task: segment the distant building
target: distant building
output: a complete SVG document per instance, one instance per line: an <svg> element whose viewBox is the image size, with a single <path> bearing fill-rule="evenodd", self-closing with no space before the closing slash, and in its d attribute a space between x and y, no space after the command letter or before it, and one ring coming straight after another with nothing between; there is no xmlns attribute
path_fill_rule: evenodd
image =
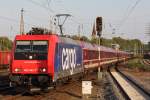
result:
<svg viewBox="0 0 150 100"><path fill-rule="evenodd" d="M120 49L120 45L118 44L111 44L112 48L116 50L119 50Z"/></svg>

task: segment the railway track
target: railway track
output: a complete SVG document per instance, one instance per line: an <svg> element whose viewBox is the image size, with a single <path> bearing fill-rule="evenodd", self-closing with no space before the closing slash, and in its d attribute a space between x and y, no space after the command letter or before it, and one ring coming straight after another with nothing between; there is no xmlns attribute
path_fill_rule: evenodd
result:
<svg viewBox="0 0 150 100"><path fill-rule="evenodd" d="M129 78L124 74L116 68L112 68L114 69L109 69L109 72L111 76L115 82L117 86L121 92L121 94L126 98L124 99L131 100L150 100L150 96L149 92L148 92L140 86L135 82Z"/></svg>
<svg viewBox="0 0 150 100"><path fill-rule="evenodd" d="M3 85L4 84L0 84L0 100L32 100L36 98L38 100L69 100L67 99L72 100L82 100L82 92L81 94L82 87L82 83L81 85L82 80L78 80L74 79L76 80L70 80L69 82L60 84L55 88L57 89L51 89L47 92L46 93L44 92L39 91L31 95L32 94L29 94L25 93L23 89L14 87L9 87L9 84ZM103 98L101 97L103 96L97 97L97 92L101 92L99 93L102 95L102 89L101 91L100 88L102 84L100 84L100 86L96 84L94 84L96 82L98 81L95 78L97 74L94 73L94 74L87 75L85 78L87 80L93 80L93 85L94 83L93 92L94 91L92 95L90 96L89 100L93 100L94 97L94 99L97 98ZM98 88L99 90L100 91L98 91Z"/></svg>
<svg viewBox="0 0 150 100"><path fill-rule="evenodd" d="M150 60L148 59L143 59L143 63L146 65L149 65L150 67Z"/></svg>
<svg viewBox="0 0 150 100"><path fill-rule="evenodd" d="M31 94L27 92L23 89L21 88L11 87L7 86L7 87L0 88L0 100L26 100L31 99L29 100L36 98L39 100L41 100L41 97L44 95L40 93L32 94Z"/></svg>
<svg viewBox="0 0 150 100"><path fill-rule="evenodd" d="M0 94L3 96L0 96L0 99L3 100L28 100L26 99L31 100L35 98L37 98L39 100L46 99L55 100L59 100L61 98L63 100L65 100L67 98L72 98L69 100L81 100L82 98L82 96L80 92L81 90L81 85L80 81L72 81L62 86L57 87L57 89L55 90L51 90L47 93L40 93L36 95L29 96L25 94L22 90L13 88L14 87L7 87L7 85L3 86L2 84L0 87ZM121 90L123 95L124 95L126 99L132 99L136 100L137 97L140 100L149 100L150 98L150 94L144 92L144 90L140 89L140 86L134 85L135 84L131 82L133 81L131 80L118 70L116 69L114 69L109 71L111 75L118 85L119 89ZM129 91L125 91L125 89L120 84L117 79L116 76L118 77L119 76L125 80L123 81L127 81L127 83L131 84L131 86L123 86L127 88L128 87L133 88L136 90L131 90L130 88L130 92L133 92L132 93L131 97L128 92ZM90 74L90 81L94 77L96 76L94 75L92 78ZM15 90L20 90L16 92ZM108 93L107 92L107 97L108 97ZM133 95L133 93L134 93L136 94ZM108 84L109 83L105 84L108 85ZM109 91L111 90L106 91L108 92ZM137 91L135 92L132 91ZM99 86L98 88L100 88ZM89 80L89 77L88 78ZM137 88L139 89L136 89ZM111 93L110 94L111 96ZM95 94L94 95L95 97ZM112 99L112 96L111 97ZM3 99L4 98L6 99Z"/></svg>

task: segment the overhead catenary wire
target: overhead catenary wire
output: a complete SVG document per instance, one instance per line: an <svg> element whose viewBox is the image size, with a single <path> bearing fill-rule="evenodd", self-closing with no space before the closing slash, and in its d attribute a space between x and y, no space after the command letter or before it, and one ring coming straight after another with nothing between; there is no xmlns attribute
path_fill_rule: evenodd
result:
<svg viewBox="0 0 150 100"><path fill-rule="evenodd" d="M0 19L9 21L17 23L20 22L18 20L14 19L4 16L0 16Z"/></svg>
<svg viewBox="0 0 150 100"><path fill-rule="evenodd" d="M127 20L129 17L133 12L137 6L139 4L141 0L137 0L134 5L130 8L129 12L125 15L126 16L122 18L124 19L122 19L118 28L118 31L120 29ZM127 11L129 8L128 6L128 8Z"/></svg>
<svg viewBox="0 0 150 100"><path fill-rule="evenodd" d="M36 16L32 14L30 13L32 12L27 12L26 10L26 17L35 21L40 21L38 20L46 22L48 21L44 18L41 18Z"/></svg>
<svg viewBox="0 0 150 100"><path fill-rule="evenodd" d="M18 20L4 16L0 16L0 19L7 20L5 21L10 21L15 23L19 23L19 20ZM32 26L34 24L27 23L25 22L26 25Z"/></svg>
<svg viewBox="0 0 150 100"><path fill-rule="evenodd" d="M46 10L50 12L48 13L56 13L51 9L49 9L51 8L46 6L45 6L40 3L33 0L26 0L29 2L40 7L45 9ZM48 6L50 5L50 0L48 3Z"/></svg>
<svg viewBox="0 0 150 100"><path fill-rule="evenodd" d="M45 4L45 6L40 3L33 0L26 0L32 3L45 9L46 10L50 10L51 12L51 13L55 14L55 12L51 9L50 4L52 1L53 0L46 0L47 2L47 7ZM79 24L79 20L78 22L74 20L75 22ZM66 10L65 9L65 11L66 11ZM68 10L67 9L67 11L68 11ZM72 14L71 13L71 15L72 15Z"/></svg>
<svg viewBox="0 0 150 100"><path fill-rule="evenodd" d="M47 4L41 4L42 3L36 2L35 0L27 0L28 2L33 3L35 5L40 7L43 8L48 11L50 12L50 16L52 16L52 13L54 16L57 13L53 11L50 6L51 3L52 3L52 0L46 0ZM81 21L77 21L78 20L72 19L73 22L75 22L76 24L81 25L83 30L83 24L89 24L89 23L81 23ZM70 12L68 10L64 9L66 12ZM64 7L61 7L61 8L64 8ZM75 16L73 18L75 18ZM72 15L72 14L71 14ZM91 23L90 24L91 24Z"/></svg>
<svg viewBox="0 0 150 100"><path fill-rule="evenodd" d="M15 19L8 17L0 15L0 19L10 22L12 22L16 24L19 24L20 20ZM25 26L38 27L42 27L40 25L36 25L36 24L29 23L25 21L24 24ZM31 18L37 21L41 20L45 20L43 19L42 19L35 17L33 18L33 16L30 16L29 14L25 17L27 17Z"/></svg>
<svg viewBox="0 0 150 100"><path fill-rule="evenodd" d="M0 16L0 19L10 22L12 22L16 24L19 24L20 21L9 17L4 16ZM25 22L24 25L26 26L39 27L37 25ZM18 30L13 28L13 32L14 31L18 33L19 31L20 30L16 31ZM12 27L12 26L11 25L11 27ZM11 29L12 31L12 28Z"/></svg>
<svg viewBox="0 0 150 100"><path fill-rule="evenodd" d="M39 2L34 1L36 0L26 0L29 2L44 9L47 11L48 11L48 15L50 18L49 22L50 21L49 23L50 30L52 29L52 25L50 25L51 24L55 23L55 21L53 20L55 13L56 15L55 11L52 10L50 6L52 5L50 5L52 2L52 0L46 0L46 4L42 4ZM36 19L37 19L37 18L36 17ZM51 18L52 18L52 19L51 20ZM35 20L35 19L34 18L34 20ZM38 21L39 21L39 20L38 19Z"/></svg>
<svg viewBox="0 0 150 100"><path fill-rule="evenodd" d="M50 2L51 4L52 0L47 0L47 4L48 8L52 10L50 6Z"/></svg>

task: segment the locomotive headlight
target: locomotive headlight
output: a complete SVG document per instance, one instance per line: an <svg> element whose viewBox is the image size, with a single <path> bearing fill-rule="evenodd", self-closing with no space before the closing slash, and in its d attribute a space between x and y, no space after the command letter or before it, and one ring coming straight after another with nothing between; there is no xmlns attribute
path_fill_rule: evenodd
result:
<svg viewBox="0 0 150 100"><path fill-rule="evenodd" d="M40 68L41 73L42 72L46 72L48 70L45 68Z"/></svg>
<svg viewBox="0 0 150 100"><path fill-rule="evenodd" d="M43 68L42 71L45 72L46 72L46 68Z"/></svg>
<svg viewBox="0 0 150 100"><path fill-rule="evenodd" d="M20 70L17 68L16 67L15 72L18 72Z"/></svg>
<svg viewBox="0 0 150 100"><path fill-rule="evenodd" d="M33 59L33 57L31 56L29 56L29 59Z"/></svg>
<svg viewBox="0 0 150 100"><path fill-rule="evenodd" d="M20 72L22 70L18 68L17 69L16 67L15 72Z"/></svg>

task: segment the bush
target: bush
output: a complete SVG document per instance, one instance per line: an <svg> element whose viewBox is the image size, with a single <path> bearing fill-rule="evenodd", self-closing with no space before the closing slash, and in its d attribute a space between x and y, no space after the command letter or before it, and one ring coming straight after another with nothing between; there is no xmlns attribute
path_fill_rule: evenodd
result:
<svg viewBox="0 0 150 100"><path fill-rule="evenodd" d="M128 68L135 69L137 69L141 71L150 71L150 67L147 66L142 63L141 64L142 59L137 58L132 60L131 60L127 62L127 64Z"/></svg>

